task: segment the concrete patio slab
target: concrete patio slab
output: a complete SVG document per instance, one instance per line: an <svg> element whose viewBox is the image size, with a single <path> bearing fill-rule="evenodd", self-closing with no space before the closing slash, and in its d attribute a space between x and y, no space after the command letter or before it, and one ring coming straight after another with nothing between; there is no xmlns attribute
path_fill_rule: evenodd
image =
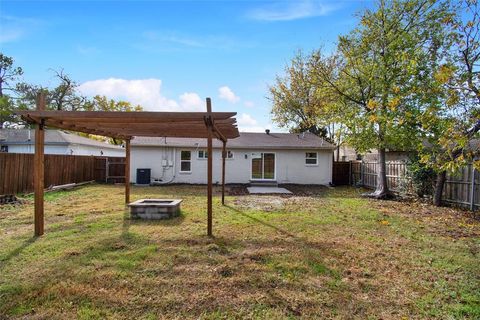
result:
<svg viewBox="0 0 480 320"><path fill-rule="evenodd" d="M256 187L248 187L247 189L250 194L292 194L292 192L284 188L274 187L268 187L258 186Z"/></svg>

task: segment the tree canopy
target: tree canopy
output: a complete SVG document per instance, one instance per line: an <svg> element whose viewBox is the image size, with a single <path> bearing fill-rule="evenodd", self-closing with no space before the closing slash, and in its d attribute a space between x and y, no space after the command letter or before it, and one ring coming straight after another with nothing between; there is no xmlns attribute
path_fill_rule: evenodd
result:
<svg viewBox="0 0 480 320"><path fill-rule="evenodd" d="M432 78L436 65L432 63L432 56L439 54L444 46L444 24L451 16L447 4L431 0L380 0L374 8L365 10L360 14L359 22L355 28L347 34L339 37L338 45L334 53L328 55L317 49L309 59L308 72L300 72L301 77L294 77L289 69L286 77L288 85L278 80L272 92L282 92L281 98L282 103L274 103L273 110L275 115L274 120L282 124L285 118L295 121L289 114L301 110L308 110L309 119L315 123L333 122L345 126L344 132L347 143L360 152L374 149L378 149L380 168L377 182L377 189L372 196L381 197L388 195L385 165L385 150L411 150L417 148L421 140L421 127L419 120L424 104L429 102L424 100L423 88ZM311 106L304 103L305 99L288 99L307 96L305 92L312 92L313 97L308 96L308 102L315 101ZM292 60L292 66L297 66L299 59L296 55ZM304 70L298 67L293 70Z"/></svg>

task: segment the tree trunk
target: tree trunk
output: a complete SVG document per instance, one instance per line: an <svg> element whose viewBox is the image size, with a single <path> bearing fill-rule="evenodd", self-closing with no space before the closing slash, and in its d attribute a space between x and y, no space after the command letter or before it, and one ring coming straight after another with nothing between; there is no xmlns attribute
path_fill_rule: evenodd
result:
<svg viewBox="0 0 480 320"><path fill-rule="evenodd" d="M338 144L336 152L337 162L339 161L340 151L340 147Z"/></svg>
<svg viewBox="0 0 480 320"><path fill-rule="evenodd" d="M446 179L446 171L442 171L437 175L437 179L435 188L435 192L433 202L436 207L441 206L442 202L442 198L443 190Z"/></svg>
<svg viewBox="0 0 480 320"><path fill-rule="evenodd" d="M378 151L379 156L378 160L379 170L377 176L377 186L375 192L372 194L374 197L379 199L388 197L389 192L387 183L386 168L386 152L385 148L380 148Z"/></svg>
<svg viewBox="0 0 480 320"><path fill-rule="evenodd" d="M389 198L390 194L387 183L386 168L386 152L385 148L381 148L377 151L379 156L378 161L379 169L377 175L377 183L376 190L372 193L364 194L364 196L377 199L384 199Z"/></svg>

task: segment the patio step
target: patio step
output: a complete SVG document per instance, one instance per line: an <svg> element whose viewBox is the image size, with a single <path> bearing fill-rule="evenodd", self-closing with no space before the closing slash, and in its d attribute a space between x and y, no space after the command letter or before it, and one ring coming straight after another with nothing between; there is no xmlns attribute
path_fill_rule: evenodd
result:
<svg viewBox="0 0 480 320"><path fill-rule="evenodd" d="M250 181L250 186L253 187L278 187L278 182L276 181Z"/></svg>

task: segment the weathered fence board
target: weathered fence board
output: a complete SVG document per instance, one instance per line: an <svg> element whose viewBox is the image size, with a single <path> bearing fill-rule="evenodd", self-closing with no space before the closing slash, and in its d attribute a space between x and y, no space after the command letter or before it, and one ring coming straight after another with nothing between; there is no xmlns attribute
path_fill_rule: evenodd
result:
<svg viewBox="0 0 480 320"><path fill-rule="evenodd" d="M82 182L94 180L100 182L106 182L107 169L106 162L111 162L120 163L124 162L124 158L118 157L100 157L88 156L66 155L49 155L45 155L45 187L47 188L51 186ZM33 190L33 154L0 153L0 195L9 194L14 194L30 192ZM120 166L116 169L115 174L121 175L125 173Z"/></svg>
<svg viewBox="0 0 480 320"><path fill-rule="evenodd" d="M473 169L472 165L467 165L454 174L447 174L447 179L444 188L443 197L443 201L457 204L474 209L480 208L480 175L477 171ZM364 187L374 189L377 184L377 171L379 165L375 162L358 162L351 163L351 180L353 185L364 186ZM402 188L410 183L407 177L407 163L400 161L394 161L386 163L387 181L390 191L399 192Z"/></svg>

